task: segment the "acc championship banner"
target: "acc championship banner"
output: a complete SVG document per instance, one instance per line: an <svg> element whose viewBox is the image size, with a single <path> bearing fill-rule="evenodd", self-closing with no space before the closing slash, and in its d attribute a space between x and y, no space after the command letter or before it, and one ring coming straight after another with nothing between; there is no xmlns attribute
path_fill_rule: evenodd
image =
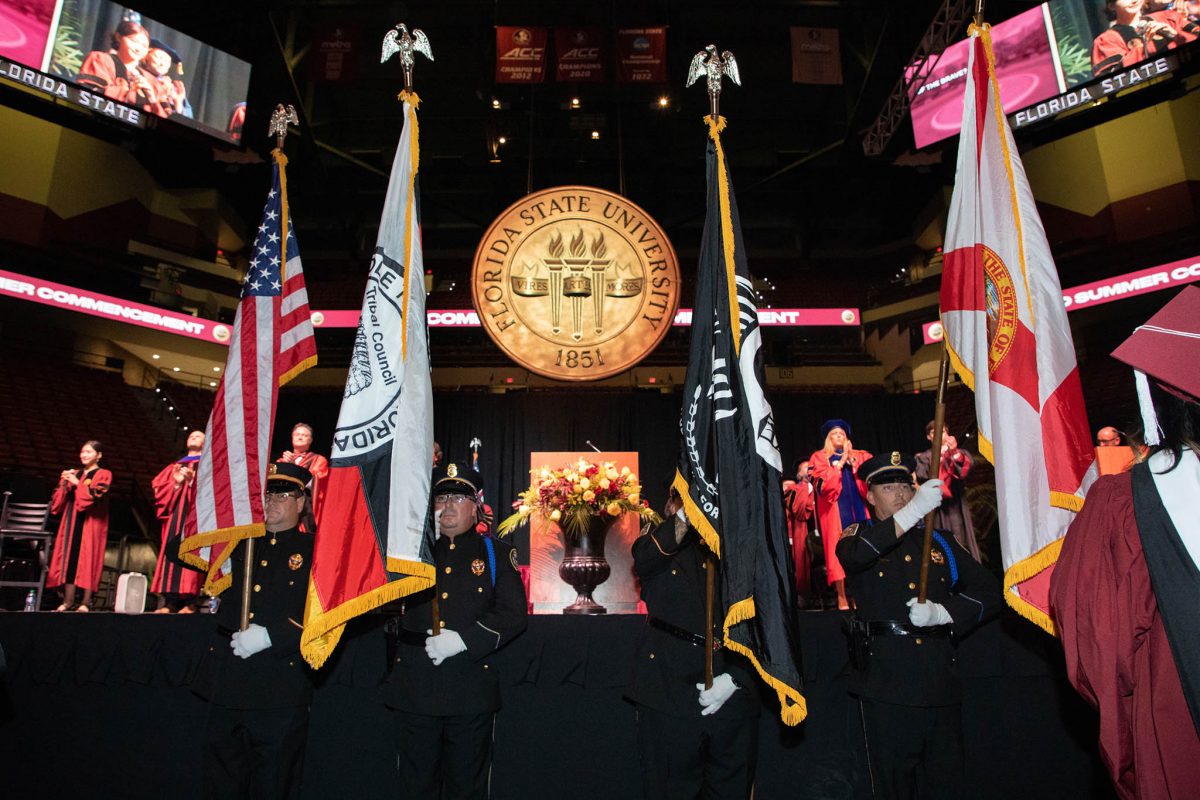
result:
<svg viewBox="0 0 1200 800"><path fill-rule="evenodd" d="M603 30L597 27L555 27L556 78L557 82L577 83L589 83L602 82L605 78L604 35Z"/></svg>
<svg viewBox="0 0 1200 800"><path fill-rule="evenodd" d="M495 81L499 83L542 83L545 78L546 51L548 36L548 29L544 27L497 26L495 30L496 36L496 58Z"/></svg>

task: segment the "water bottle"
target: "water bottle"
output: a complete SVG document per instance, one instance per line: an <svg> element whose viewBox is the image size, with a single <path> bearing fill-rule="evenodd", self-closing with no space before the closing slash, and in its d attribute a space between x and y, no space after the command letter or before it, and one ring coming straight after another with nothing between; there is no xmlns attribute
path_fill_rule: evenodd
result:
<svg viewBox="0 0 1200 800"><path fill-rule="evenodd" d="M36 592L32 589L28 591L25 601L24 608L24 612L31 612L36 611Z"/></svg>

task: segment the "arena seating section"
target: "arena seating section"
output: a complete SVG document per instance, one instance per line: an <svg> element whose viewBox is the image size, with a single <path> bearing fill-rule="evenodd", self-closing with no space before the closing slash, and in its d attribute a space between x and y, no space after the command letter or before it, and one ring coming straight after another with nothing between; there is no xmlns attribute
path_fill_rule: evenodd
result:
<svg viewBox="0 0 1200 800"><path fill-rule="evenodd" d="M179 445L169 437L175 421L158 420L146 407L151 404L137 394L154 390L139 390L125 384L119 372L34 356L9 354L0 356L0 405L4 410L4 421L0 428L0 471L20 472L40 476L52 483L63 469L79 466L78 455L82 442L94 438L104 443L103 465L114 472L113 497L128 498L134 485L148 489L150 480L168 462L178 455Z"/></svg>

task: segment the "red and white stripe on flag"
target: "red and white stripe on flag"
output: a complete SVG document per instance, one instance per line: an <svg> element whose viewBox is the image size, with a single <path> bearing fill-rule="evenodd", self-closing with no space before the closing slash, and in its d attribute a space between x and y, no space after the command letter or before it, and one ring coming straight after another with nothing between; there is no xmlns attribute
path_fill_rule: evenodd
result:
<svg viewBox="0 0 1200 800"><path fill-rule="evenodd" d="M206 572L205 591L217 595L230 585L232 577L223 569L237 541L263 535L263 493L279 387L318 361L299 251L292 231L286 196L285 156L276 150L273 182L254 244L232 330L226 365L206 429L206 446L197 467L196 533L180 543L180 558Z"/></svg>
<svg viewBox="0 0 1200 800"><path fill-rule="evenodd" d="M1055 631L1048 606L1049 579L1067 528L1082 505L1086 491L1097 475L1073 344L1056 269L1031 190L1000 102L988 26L971 26L971 45L956 180L948 218L940 305L946 345L957 373L974 392L981 453L995 466L1006 600L1014 609L1049 632Z"/></svg>

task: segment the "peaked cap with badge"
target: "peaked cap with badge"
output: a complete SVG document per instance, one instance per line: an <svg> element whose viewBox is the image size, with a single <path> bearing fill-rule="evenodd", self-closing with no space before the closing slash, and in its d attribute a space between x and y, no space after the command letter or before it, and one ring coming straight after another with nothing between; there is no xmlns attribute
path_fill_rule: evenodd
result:
<svg viewBox="0 0 1200 800"><path fill-rule="evenodd" d="M433 496L449 494L461 494L475 496L483 489L482 477L479 472L466 465L461 465L455 462L450 462L442 466L434 467L432 475L432 492Z"/></svg>
<svg viewBox="0 0 1200 800"><path fill-rule="evenodd" d="M311 484L313 476L309 470L296 464L284 462L274 462L269 465L267 477L267 491L285 491L299 488L307 492Z"/></svg>
<svg viewBox="0 0 1200 800"><path fill-rule="evenodd" d="M903 483L912 484L916 466L915 457L896 451L891 451L874 456L859 466L856 476L870 486L893 483Z"/></svg>

